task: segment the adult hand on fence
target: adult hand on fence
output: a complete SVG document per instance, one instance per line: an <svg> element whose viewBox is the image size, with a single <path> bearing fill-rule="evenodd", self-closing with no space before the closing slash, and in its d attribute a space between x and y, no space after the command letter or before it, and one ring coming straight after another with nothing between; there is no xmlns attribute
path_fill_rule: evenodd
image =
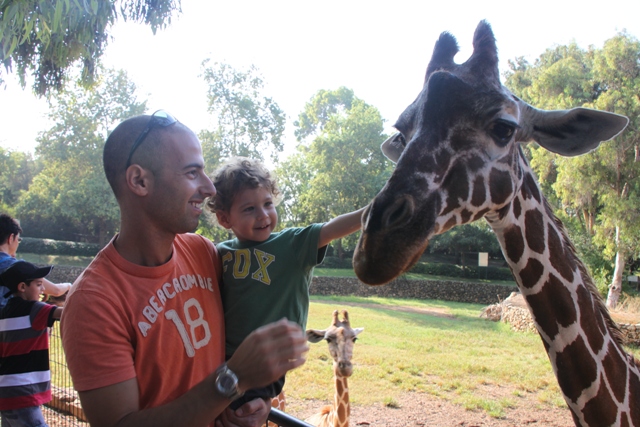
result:
<svg viewBox="0 0 640 427"><path fill-rule="evenodd" d="M240 389L244 391L248 389L265 386L279 379L288 371L302 365L305 361L308 345L302 329L296 324L285 319L264 326L255 330L244 340L227 363L230 369L237 375Z"/></svg>

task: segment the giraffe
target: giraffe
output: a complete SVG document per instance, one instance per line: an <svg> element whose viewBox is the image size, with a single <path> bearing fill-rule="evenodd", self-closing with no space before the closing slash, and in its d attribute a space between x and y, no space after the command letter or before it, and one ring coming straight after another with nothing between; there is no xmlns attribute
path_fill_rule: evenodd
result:
<svg viewBox="0 0 640 427"><path fill-rule="evenodd" d="M279 410L284 412L286 408L286 398L284 390L278 395L271 399L271 407ZM279 425L275 423L270 421L267 421L264 425L264 426L269 427L275 427Z"/></svg>
<svg viewBox="0 0 640 427"><path fill-rule="evenodd" d="M438 38L426 74L424 87L416 99L400 116L394 127L399 131L382 144L382 151L397 164L391 177L363 214L363 230L354 255L354 268L360 280L371 285L380 285L388 282L410 268L420 257L431 237L458 225L485 218L493 229L520 290L526 301L575 424L579 426L640 426L640 373L637 361L623 350L620 334L559 219L554 216L525 158L520 144L533 139L542 147L564 156L580 155L596 148L622 131L629 121L625 116L583 108L558 111L538 110L516 97L500 83L496 42L489 23L481 21L473 37L473 54L461 65L452 60L458 51L457 40L446 31Z"/></svg>
<svg viewBox="0 0 640 427"><path fill-rule="evenodd" d="M334 401L333 405L328 405L322 408L320 412L307 419L307 423L320 427L349 427L350 410L347 378L352 375L352 365L351 361L353 346L358 336L365 328L351 328L347 310L342 311L343 321L339 319L338 311L336 309L333 313L333 319L330 327L324 330L307 329L306 334L309 342L316 343L324 339L328 344L330 353L334 361L333 365L335 386Z"/></svg>

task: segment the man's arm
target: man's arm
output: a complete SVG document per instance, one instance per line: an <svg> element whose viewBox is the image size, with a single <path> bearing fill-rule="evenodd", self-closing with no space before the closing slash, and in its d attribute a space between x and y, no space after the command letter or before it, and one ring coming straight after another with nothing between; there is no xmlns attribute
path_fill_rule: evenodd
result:
<svg viewBox="0 0 640 427"><path fill-rule="evenodd" d="M53 283L45 278L44 280L43 278L44 293L55 297L60 296L67 292L71 288L71 283L61 283L57 284Z"/></svg>
<svg viewBox="0 0 640 427"><path fill-rule="evenodd" d="M109 386L79 393L83 409L92 427L144 427L148 426L161 427L166 426L203 427L212 422L231 402L215 391L215 374L212 373L188 392L173 401L159 407L140 410L138 384L136 378ZM239 347L227 364L237 374L241 390L264 386L273 382L284 375L287 371L303 364L308 347L305 336L299 326L284 319L258 329L248 336ZM256 426L264 423L269 411L262 411L261 420L250 417L245 418L246 422Z"/></svg>
<svg viewBox="0 0 640 427"><path fill-rule="evenodd" d="M324 224L320 232L320 236L318 246L319 249L327 245L334 240L348 235L353 233L361 228L361 220L362 214L366 207L359 209L359 210L338 216L332 219L328 222Z"/></svg>

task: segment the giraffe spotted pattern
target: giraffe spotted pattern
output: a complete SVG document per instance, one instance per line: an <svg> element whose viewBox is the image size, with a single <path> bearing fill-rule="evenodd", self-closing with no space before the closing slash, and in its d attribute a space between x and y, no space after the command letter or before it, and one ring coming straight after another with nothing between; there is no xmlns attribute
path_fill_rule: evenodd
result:
<svg viewBox="0 0 640 427"><path fill-rule="evenodd" d="M384 284L406 271L416 262L432 237L458 225L485 218L495 233L507 262L529 307L575 425L592 427L615 426L640 426L640 374L637 361L624 351L617 329L565 230L544 197L528 164L520 144L533 139L543 148L564 156L576 156L597 148L600 143L614 137L626 127L628 118L616 114L582 108L559 111L546 111L533 108L512 94L500 83L496 42L490 27L484 20L475 30L472 56L461 65L452 61L458 50L456 39L446 32L440 36L427 69L424 86L417 98L400 116L395 124L398 133L383 143L382 150L397 166L385 186L372 202L363 216L363 231L354 255L354 268L360 280L371 285Z"/></svg>

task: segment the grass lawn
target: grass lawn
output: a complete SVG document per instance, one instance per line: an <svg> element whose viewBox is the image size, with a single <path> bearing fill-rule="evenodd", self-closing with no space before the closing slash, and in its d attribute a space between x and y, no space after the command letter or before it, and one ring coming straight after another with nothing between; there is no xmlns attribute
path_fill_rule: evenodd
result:
<svg viewBox="0 0 640 427"><path fill-rule="evenodd" d="M511 331L508 325L479 318L483 305L439 301L349 297L326 297L312 296L308 328L323 329L329 326L333 310L348 309L352 327L365 327L364 332L359 335L353 354L354 372L349 381L350 398L354 405L384 404L396 405L401 393L407 391L425 392L462 405L468 409L480 409L495 417L503 416L505 409L514 405L520 395L533 394L541 406L549 405L566 407L541 341L537 334ZM333 392L332 363L325 341L312 345L305 365L287 375L286 393L296 399L329 399ZM482 386L497 385L508 392L506 396L487 396ZM424 312L410 312L398 311L398 307L419 309Z"/></svg>

